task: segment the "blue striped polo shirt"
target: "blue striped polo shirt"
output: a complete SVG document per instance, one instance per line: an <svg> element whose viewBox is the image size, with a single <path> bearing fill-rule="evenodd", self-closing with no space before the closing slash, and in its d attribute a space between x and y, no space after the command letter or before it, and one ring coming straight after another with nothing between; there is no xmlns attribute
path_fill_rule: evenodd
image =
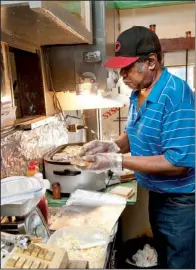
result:
<svg viewBox="0 0 196 270"><path fill-rule="evenodd" d="M131 92L129 114L125 132L127 133L130 144L130 151L132 156L150 156L163 155L172 165L183 167L189 167L188 174L184 176L159 176L137 172L135 172L136 179L140 185L149 190L162 193L190 193L195 191L195 119L194 98L194 94L186 82L168 72L167 68L164 69L159 79L156 83L145 101L139 110L137 109L138 95L138 91Z"/></svg>

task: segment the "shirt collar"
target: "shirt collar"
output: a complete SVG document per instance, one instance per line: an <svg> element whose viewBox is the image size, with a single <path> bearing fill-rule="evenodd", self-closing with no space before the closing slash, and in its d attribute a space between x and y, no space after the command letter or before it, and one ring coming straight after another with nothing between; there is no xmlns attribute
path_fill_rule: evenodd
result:
<svg viewBox="0 0 196 270"><path fill-rule="evenodd" d="M132 91L132 93L130 97L130 103L132 104L136 107L137 107L138 93L138 91Z"/></svg>
<svg viewBox="0 0 196 270"><path fill-rule="evenodd" d="M168 71L167 68L164 68L160 77L153 87L148 96L146 100L147 101L149 101L153 103L157 103L160 97L163 90L167 84L169 80L171 75Z"/></svg>
<svg viewBox="0 0 196 270"><path fill-rule="evenodd" d="M163 71L158 81L156 82L146 100L146 104L148 101L153 103L157 103L159 99L162 92L169 80L171 75L168 71L167 68L164 67ZM136 106L137 106L138 92L139 91L133 91L130 97L130 102Z"/></svg>

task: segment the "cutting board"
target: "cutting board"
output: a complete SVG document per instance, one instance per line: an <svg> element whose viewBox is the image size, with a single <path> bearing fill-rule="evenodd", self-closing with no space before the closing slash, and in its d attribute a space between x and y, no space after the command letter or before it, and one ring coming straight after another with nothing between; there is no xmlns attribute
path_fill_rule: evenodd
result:
<svg viewBox="0 0 196 270"><path fill-rule="evenodd" d="M68 269L88 269L88 262L86 261L78 261L74 260L72 261L70 260L68 264Z"/></svg>
<svg viewBox="0 0 196 270"><path fill-rule="evenodd" d="M67 253L65 249L46 244L32 244L30 245L29 245L27 250L23 250L19 248L14 248L13 250L5 262L5 264L2 268L14 268L23 269L27 268L30 269L30 268L37 269L43 268L54 269L66 269L68 268L68 264L69 262Z"/></svg>

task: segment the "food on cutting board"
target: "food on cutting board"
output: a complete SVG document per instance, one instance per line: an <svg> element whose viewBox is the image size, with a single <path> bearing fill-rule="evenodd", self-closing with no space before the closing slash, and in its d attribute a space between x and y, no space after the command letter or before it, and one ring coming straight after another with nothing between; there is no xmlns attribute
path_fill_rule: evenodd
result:
<svg viewBox="0 0 196 270"><path fill-rule="evenodd" d="M33 263L33 261L29 259L27 259L23 266L24 269L29 269Z"/></svg>
<svg viewBox="0 0 196 270"><path fill-rule="evenodd" d="M134 192L133 188L126 187L120 186L118 186L114 188L110 191L110 193L118 195L123 197L127 199L131 197L132 195L133 197Z"/></svg>
<svg viewBox="0 0 196 270"><path fill-rule="evenodd" d="M90 248L81 249L77 249L82 243L76 236L70 235L68 235L64 234L66 235L60 237L56 239L55 246L61 247L66 249L67 250L69 259L74 261L75 260L88 261L88 263L89 269L98 268L102 268L104 267L106 252L106 247L104 246L97 246Z"/></svg>
<svg viewBox="0 0 196 270"><path fill-rule="evenodd" d="M19 258L14 265L15 268L20 268L18 269L23 268L24 262L25 264L26 259L22 257L19 257Z"/></svg>
<svg viewBox="0 0 196 270"><path fill-rule="evenodd" d="M52 268L66 268L68 265L68 256L66 250L63 248L54 247L46 244L41 244L40 246L32 244L31 243L25 251L19 248L14 248L14 249L9 256L3 268L9 268L30 269L38 269L43 268L41 269Z"/></svg>
<svg viewBox="0 0 196 270"><path fill-rule="evenodd" d="M69 161L74 157L78 156L79 152L80 153L82 146L76 145L70 145L69 147L69 145L65 147L62 151L55 154L54 153L53 160L60 161L60 160Z"/></svg>
<svg viewBox="0 0 196 270"><path fill-rule="evenodd" d="M18 260L19 258L19 256L15 256L17 255L13 256L13 257L8 259L7 262L8 269L10 267L14 267L14 266Z"/></svg>

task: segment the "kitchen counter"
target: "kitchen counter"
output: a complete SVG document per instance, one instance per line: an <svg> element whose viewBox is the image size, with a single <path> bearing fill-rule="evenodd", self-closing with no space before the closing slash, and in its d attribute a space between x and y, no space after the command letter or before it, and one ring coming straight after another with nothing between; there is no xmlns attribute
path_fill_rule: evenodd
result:
<svg viewBox="0 0 196 270"><path fill-rule="evenodd" d="M107 249L104 267L104 269L111 269L111 268L115 269L117 257L116 258L117 250L121 248L122 242L121 219L120 217L118 221L117 221L113 235ZM59 200L54 200L51 192L47 191L46 195L48 199L49 213L50 216L56 215L56 213L60 211L61 207L65 205L69 198L69 195L63 197ZM103 190L104 193L110 192L110 190L117 186L121 186L133 188L134 190L134 194L131 198L127 200L127 206L130 205L134 205L136 204L137 196L137 184L136 180L135 180L125 183L121 183L110 186Z"/></svg>
<svg viewBox="0 0 196 270"><path fill-rule="evenodd" d="M127 200L127 205L135 205L137 200L137 182L135 180L125 183L121 183L110 186L103 190L104 193L106 193L110 191L112 189L117 186L121 186L133 188L135 193L134 194L131 198ZM46 195L48 200L48 203L49 207L60 207L64 206L69 198L69 196L65 196L63 197L59 200L54 200L52 195L51 193L47 191Z"/></svg>

